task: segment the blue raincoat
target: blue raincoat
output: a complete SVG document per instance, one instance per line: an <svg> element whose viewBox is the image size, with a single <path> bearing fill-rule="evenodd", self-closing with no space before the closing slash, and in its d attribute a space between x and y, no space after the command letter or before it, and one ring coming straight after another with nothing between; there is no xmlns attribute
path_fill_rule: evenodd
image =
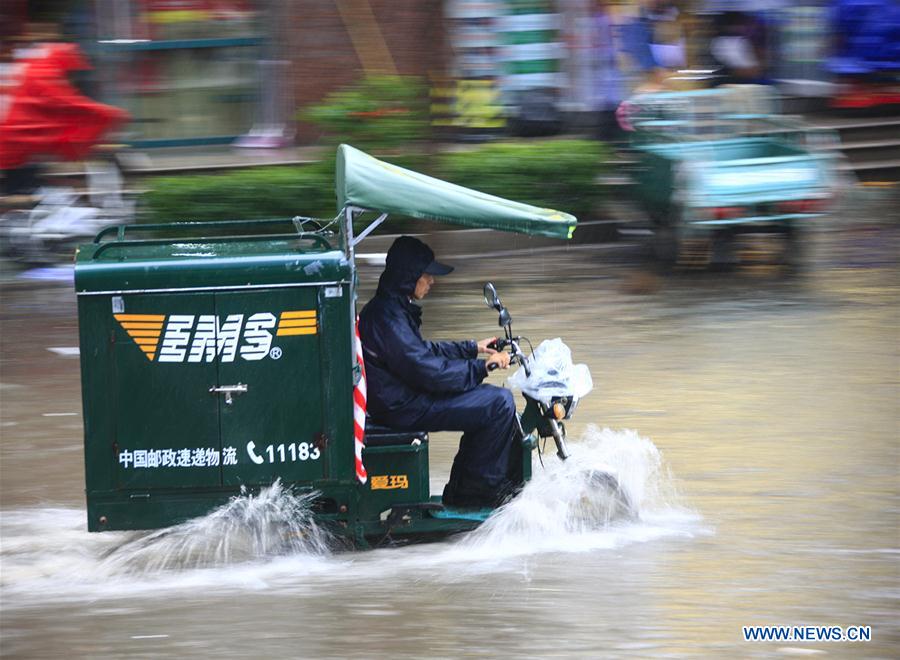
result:
<svg viewBox="0 0 900 660"><path fill-rule="evenodd" d="M511 449L517 436L515 405L510 390L482 383L487 374L485 361L477 357L476 341L433 342L423 339L420 332L422 309L410 300L417 280L433 260L433 253L420 241L417 246L407 240L399 251L392 247L375 296L361 311L359 325L368 385L368 411L375 422L401 430L462 431L463 435L444 496L445 503L464 506L493 505L509 492L512 483L520 479L511 463Z"/></svg>

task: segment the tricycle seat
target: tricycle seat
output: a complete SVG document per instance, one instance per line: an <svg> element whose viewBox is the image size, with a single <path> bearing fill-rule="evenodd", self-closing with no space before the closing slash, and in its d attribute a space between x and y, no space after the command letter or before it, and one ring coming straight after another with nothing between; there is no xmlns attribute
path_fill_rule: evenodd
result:
<svg viewBox="0 0 900 660"><path fill-rule="evenodd" d="M375 447L397 445L401 445L420 444L428 442L428 435L427 431L416 430L410 431L395 429L375 423L367 417L365 431L365 445L368 447Z"/></svg>

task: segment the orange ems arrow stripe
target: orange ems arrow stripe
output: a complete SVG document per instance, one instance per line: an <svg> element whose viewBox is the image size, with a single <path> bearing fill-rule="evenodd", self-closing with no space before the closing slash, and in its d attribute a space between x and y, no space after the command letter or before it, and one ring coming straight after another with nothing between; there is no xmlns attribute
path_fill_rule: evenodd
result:
<svg viewBox="0 0 900 660"><path fill-rule="evenodd" d="M276 336L313 335L317 333L317 314L316 310L298 310L296 311L286 311L281 313L277 330Z"/></svg>
<svg viewBox="0 0 900 660"><path fill-rule="evenodd" d="M166 316L149 314L114 314L114 317L144 353L150 362L154 359L159 339Z"/></svg>

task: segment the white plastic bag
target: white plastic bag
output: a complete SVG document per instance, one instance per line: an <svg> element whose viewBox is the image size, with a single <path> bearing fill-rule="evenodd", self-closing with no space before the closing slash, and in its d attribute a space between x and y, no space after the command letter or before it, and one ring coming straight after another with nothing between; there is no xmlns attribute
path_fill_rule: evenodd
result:
<svg viewBox="0 0 900 660"><path fill-rule="evenodd" d="M589 393L593 387L591 375L586 364L573 365L570 350L560 338L542 341L528 362L531 373L530 377L526 377L524 368L520 367L506 382L513 388L520 390L548 406L551 398L556 396L573 397L577 400Z"/></svg>

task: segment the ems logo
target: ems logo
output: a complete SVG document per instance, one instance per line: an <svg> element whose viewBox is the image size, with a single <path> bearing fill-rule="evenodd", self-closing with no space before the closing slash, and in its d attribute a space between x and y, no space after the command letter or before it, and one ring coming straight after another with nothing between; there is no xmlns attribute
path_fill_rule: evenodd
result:
<svg viewBox="0 0 900 660"><path fill-rule="evenodd" d="M222 319L215 315L199 315L113 314L116 320L150 361L182 363L212 362L217 359L223 362L234 362L238 354L243 360L253 361L260 360L271 354L276 360L281 354L280 349L272 347L273 336L317 335L317 321L316 310L282 311L278 317L269 312L259 312L245 318L245 314L232 314Z"/></svg>

